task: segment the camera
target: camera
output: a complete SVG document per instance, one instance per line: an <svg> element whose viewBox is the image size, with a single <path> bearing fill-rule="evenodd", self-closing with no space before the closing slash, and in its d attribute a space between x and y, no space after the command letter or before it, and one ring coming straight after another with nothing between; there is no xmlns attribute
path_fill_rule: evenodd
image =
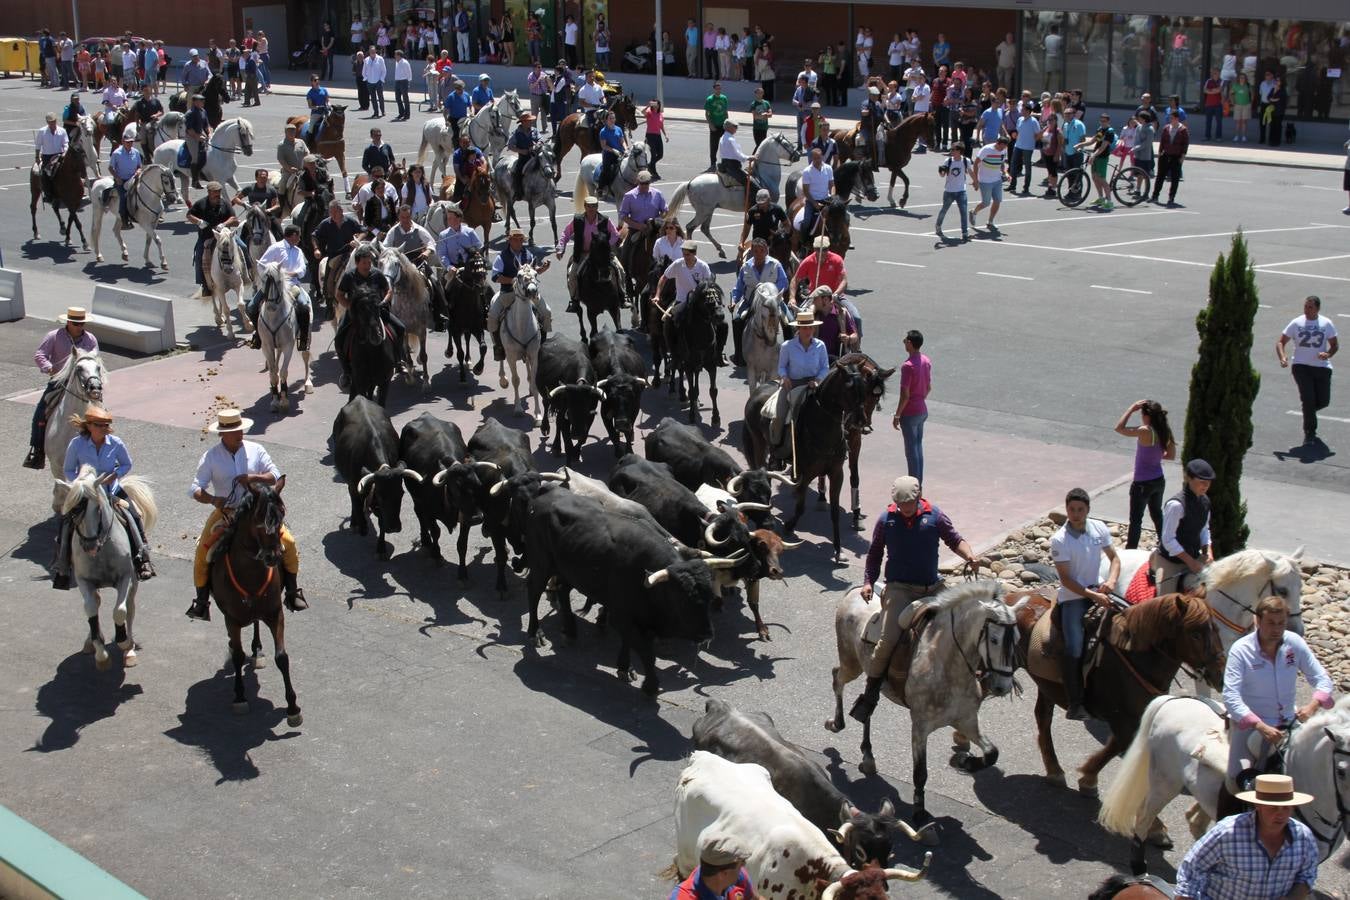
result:
<svg viewBox="0 0 1350 900"><path fill-rule="evenodd" d="M947 176L950 172L950 163L943 163L938 167L939 174L943 176Z"/></svg>

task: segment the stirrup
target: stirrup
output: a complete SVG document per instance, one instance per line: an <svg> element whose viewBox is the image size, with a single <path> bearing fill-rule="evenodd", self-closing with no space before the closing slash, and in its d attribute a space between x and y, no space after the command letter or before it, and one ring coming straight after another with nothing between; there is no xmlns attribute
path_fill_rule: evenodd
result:
<svg viewBox="0 0 1350 900"><path fill-rule="evenodd" d="M210 621L210 605L209 601L199 603L195 598L186 613L186 616L191 619L203 621Z"/></svg>

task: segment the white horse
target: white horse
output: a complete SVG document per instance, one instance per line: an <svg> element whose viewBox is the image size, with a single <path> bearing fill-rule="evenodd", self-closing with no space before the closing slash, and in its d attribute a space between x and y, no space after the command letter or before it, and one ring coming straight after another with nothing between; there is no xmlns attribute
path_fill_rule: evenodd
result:
<svg viewBox="0 0 1350 900"><path fill-rule="evenodd" d="M375 265L385 276L391 287L391 311L405 325L405 339L408 356L412 363L406 376L406 381L410 386L418 381L417 362L421 365L421 381L424 391L430 384L426 336L431 320L431 289L426 278L400 249L385 246L378 252ZM354 254L351 263L354 267Z"/></svg>
<svg viewBox="0 0 1350 900"><path fill-rule="evenodd" d="M494 162L505 146L523 110L516 90L509 90L472 116L459 121L460 132L469 134L471 144L483 150ZM435 173L439 167L442 177L448 174L448 163L456 147L454 140L454 130L445 120L443 115L428 120L424 125L417 160L418 165L424 165L426 152L430 148L434 153L434 161L427 173L429 183L436 184Z"/></svg>
<svg viewBox="0 0 1350 900"><path fill-rule="evenodd" d="M137 135L136 142L141 151L144 160L152 160L155 149L170 140L181 140L186 138L185 114L175 111L170 111L163 114L151 124L141 123L137 124Z"/></svg>
<svg viewBox="0 0 1350 900"><path fill-rule="evenodd" d="M748 386L751 393L761 383L776 382L782 334L783 319L780 305L781 293L773 283L763 282L756 287L745 327L742 351L746 364Z"/></svg>
<svg viewBox="0 0 1350 900"><path fill-rule="evenodd" d="M740 187L728 187L723 184L719 172L702 173L678 187L670 202L667 218L676 218L686 198L693 204L695 215L685 228L686 233L691 236L697 226L717 249L721 258L727 257L721 245L711 234L709 227L713 212L719 208L740 214L745 208L745 190ZM801 156L791 142L776 132L760 143L751 158L757 178L770 192L773 202L777 203L783 162L796 162Z"/></svg>
<svg viewBox="0 0 1350 900"><path fill-rule="evenodd" d="M1186 816L1193 837L1199 838L1217 818L1219 797L1227 776L1228 745L1224 723L1208 702L1194 698L1165 695L1155 698L1145 710L1136 735L1111 786L1103 798L1098 821L1109 831L1132 838L1132 868L1141 873L1144 865L1144 842L1151 823L1167 804L1184 791L1196 800ZM1320 712L1293 730L1286 745L1284 769L1300 790L1313 794L1314 802L1296 809L1295 815L1314 832L1324 862L1340 845L1350 824L1350 716L1350 697L1342 697L1331 710Z"/></svg>
<svg viewBox="0 0 1350 900"><path fill-rule="evenodd" d="M261 265L258 270L258 285L262 298L257 325L272 396L271 411L285 413L290 409L288 371L297 340L294 294L300 288L288 284L279 264L274 262ZM305 394L313 394L313 384L311 378L311 353L307 350L301 352L303 363L303 390Z"/></svg>
<svg viewBox="0 0 1350 900"><path fill-rule="evenodd" d="M127 186L128 211L136 225L145 231L144 264L151 267L150 250L152 242L158 251L161 270L168 271L168 265L162 242L155 229L162 220L167 204L167 198L173 191L172 173L157 164L146 165ZM126 262L129 258L128 249L123 237L123 227L119 211L119 200L112 176L106 176L95 182L90 189L91 200L94 207L92 233L96 262L102 262L100 239L104 217L112 216L113 221L113 233L119 245L122 260Z"/></svg>
<svg viewBox="0 0 1350 900"><path fill-rule="evenodd" d="M249 260L256 270L256 265L269 246L281 237L280 228L274 223L260 204L252 203L239 216L239 232L244 241Z"/></svg>
<svg viewBox="0 0 1350 900"><path fill-rule="evenodd" d="M83 650L94 655L97 668L103 670L109 666L109 656L99 622L100 588L113 588L118 596L113 614L116 642L123 652L124 667L134 667L138 662L133 631L136 592L139 580L130 539L123 524L113 506L113 501L99 481L96 471L90 466L83 466L73 482L59 482L59 489L64 491L61 515L76 514L71 541L71 571L82 596L89 630ZM158 513L156 503L146 481L132 475L120 479L120 485L141 515L147 536L154 526Z"/></svg>
<svg viewBox="0 0 1350 900"><path fill-rule="evenodd" d="M235 335L227 293L234 292L241 319L241 332L247 332L250 326L243 294L243 287L246 281L250 283L247 264L242 252L234 240L234 229L224 225L214 227L215 246L210 250L210 259L203 262L203 271L206 276L205 297L214 303L216 326L225 328L231 341L235 340Z"/></svg>
<svg viewBox="0 0 1350 900"><path fill-rule="evenodd" d="M93 169L95 179L101 176L101 165L98 153L96 152L93 139L94 125L93 119L88 115L81 115L78 119L78 127L74 131L70 139L72 144L79 144L85 154L86 169Z"/></svg>
<svg viewBox="0 0 1350 900"><path fill-rule="evenodd" d="M650 149L644 142L632 142L629 149L622 157L614 180L606 190L617 205L625 192L637 186L639 173L650 166ZM606 199L597 189L596 183L603 161L603 154L596 153L585 156L580 163L573 194L574 208L577 214L584 212L584 199L593 192L602 199Z"/></svg>
<svg viewBox="0 0 1350 900"><path fill-rule="evenodd" d="M928 602L933 615L916 640L905 679L898 694L894 676L886 678L884 696L910 710L915 823L922 825L932 820L925 807L924 793L927 777L926 748L929 735L942 726L956 727L967 742L973 740L982 751L980 760L965 754L961 766L971 772L995 764L999 749L980 732L978 713L984 697L1008 695L1014 688L1014 672L1018 665L1016 615L1030 598L1009 607L1003 600L998 581L980 580L950 586ZM842 731L845 725L842 699L844 686L861 675L879 634L872 634L881 611L879 595L865 602L858 587L849 591L837 607L835 618L838 664L831 672L835 702L834 716L824 724L832 732ZM860 770L869 776L877 771L872 752L869 721L864 726Z"/></svg>
<svg viewBox="0 0 1350 900"><path fill-rule="evenodd" d="M253 154L254 131L250 122L243 118L232 118L221 122L210 136L202 175L207 180L213 180L228 186L236 193L241 189L235 177L238 166L236 155L241 153L247 157ZM190 165L179 165L179 154L183 147L184 140L168 140L154 150L153 161L179 177L184 204L191 204L189 191L191 172Z"/></svg>
<svg viewBox="0 0 1350 900"><path fill-rule="evenodd" d="M54 478L61 480L67 447L77 432L69 420L73 413L82 413L90 403L104 404L108 373L98 352L74 349L64 365L53 377L59 386L58 400L47 416L44 443L46 460Z"/></svg>
<svg viewBox="0 0 1350 900"><path fill-rule="evenodd" d="M535 426L539 425L539 418L532 410L539 409L536 382L537 365L541 341L539 323L534 311L534 298L539 292L539 281L537 272L532 265L522 265L514 281L514 300L508 309L503 312L499 324L499 335L507 358L499 364L499 384L503 389L509 386L504 367L509 363L511 370L510 384L514 389L516 411L533 417ZM527 379L527 402L521 399L517 364L520 360L524 362Z"/></svg>

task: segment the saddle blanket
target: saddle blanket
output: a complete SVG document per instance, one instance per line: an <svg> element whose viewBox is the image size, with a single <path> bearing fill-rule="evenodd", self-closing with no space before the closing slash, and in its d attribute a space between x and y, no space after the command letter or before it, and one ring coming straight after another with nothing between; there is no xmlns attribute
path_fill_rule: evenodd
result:
<svg viewBox="0 0 1350 900"><path fill-rule="evenodd" d="M177 166L184 168L189 168L191 164L191 154L186 142L180 146L177 156Z"/></svg>
<svg viewBox="0 0 1350 900"><path fill-rule="evenodd" d="M1134 605L1157 596L1157 590L1150 577L1150 567L1147 563L1138 569L1127 587L1124 598L1128 604Z"/></svg>

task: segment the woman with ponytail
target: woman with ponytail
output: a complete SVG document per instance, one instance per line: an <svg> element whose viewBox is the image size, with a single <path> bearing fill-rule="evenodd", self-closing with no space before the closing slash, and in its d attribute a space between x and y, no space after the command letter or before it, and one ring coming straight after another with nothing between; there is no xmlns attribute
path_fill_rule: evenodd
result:
<svg viewBox="0 0 1350 900"><path fill-rule="evenodd" d="M1136 549L1139 543L1143 516L1146 508L1157 532L1161 535L1163 522L1162 508L1165 486L1162 461L1175 459L1176 447L1165 409L1155 400L1139 400L1126 409L1115 426L1116 433L1136 439L1134 473L1129 494L1129 519L1126 549ZM1133 427L1127 423L1136 411L1140 412L1141 424Z"/></svg>

